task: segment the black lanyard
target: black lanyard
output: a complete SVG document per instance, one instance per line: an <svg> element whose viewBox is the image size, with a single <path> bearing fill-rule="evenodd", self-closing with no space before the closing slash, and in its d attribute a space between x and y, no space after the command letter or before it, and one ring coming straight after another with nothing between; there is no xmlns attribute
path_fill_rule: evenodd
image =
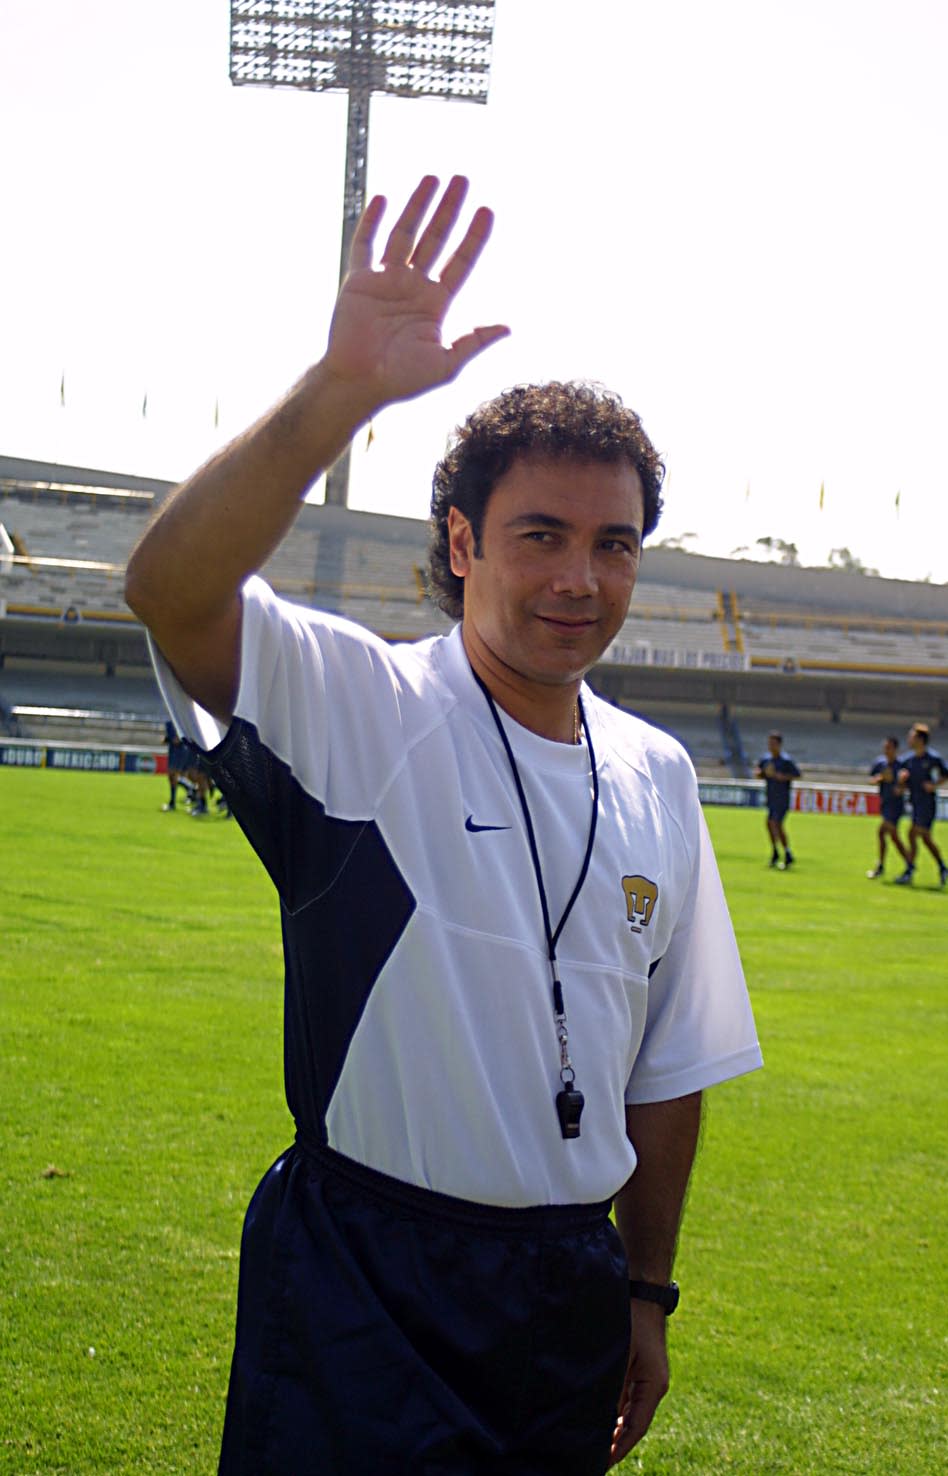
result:
<svg viewBox="0 0 948 1476"><path fill-rule="evenodd" d="M593 792L590 826L585 853L577 882L554 932L552 927L537 843L528 803L511 745L493 699L486 685L472 668L472 674L487 702L507 755L523 815L539 897L552 977L554 1019L560 1052L560 1077L563 1089L556 1096L555 1103L564 1140L580 1136L580 1120L585 1098L576 1085L574 1069L569 1056L567 1019L556 955L556 946L568 918L586 880L595 841L599 800L599 786L596 760L585 710L581 699L577 694L577 704L591 763Z"/></svg>

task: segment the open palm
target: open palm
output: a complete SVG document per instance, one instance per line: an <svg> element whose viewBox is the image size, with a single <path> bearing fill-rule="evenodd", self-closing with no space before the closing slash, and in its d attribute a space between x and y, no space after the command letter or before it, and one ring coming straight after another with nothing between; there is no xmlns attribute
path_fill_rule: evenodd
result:
<svg viewBox="0 0 948 1476"><path fill-rule="evenodd" d="M475 212L467 231L435 279L430 275L458 220L467 189L467 181L456 176L446 188L427 226L419 233L423 219L437 192L437 181L429 176L420 181L389 235L378 270L372 266L373 244L386 205L383 197L375 197L366 208L353 237L349 270L340 290L333 318L325 363L336 378L350 383L376 407L415 396L454 378L474 356L509 332L505 326L478 327L447 346L442 340L442 327L450 305L475 265L492 229L492 212L482 208Z"/></svg>

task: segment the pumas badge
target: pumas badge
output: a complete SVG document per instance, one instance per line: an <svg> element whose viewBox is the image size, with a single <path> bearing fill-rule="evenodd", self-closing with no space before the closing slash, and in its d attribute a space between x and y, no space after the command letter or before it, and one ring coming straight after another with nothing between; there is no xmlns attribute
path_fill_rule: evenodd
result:
<svg viewBox="0 0 948 1476"><path fill-rule="evenodd" d="M656 883L641 875L622 877L622 886L627 908L627 918L632 932L641 933L650 923L658 900L659 890Z"/></svg>

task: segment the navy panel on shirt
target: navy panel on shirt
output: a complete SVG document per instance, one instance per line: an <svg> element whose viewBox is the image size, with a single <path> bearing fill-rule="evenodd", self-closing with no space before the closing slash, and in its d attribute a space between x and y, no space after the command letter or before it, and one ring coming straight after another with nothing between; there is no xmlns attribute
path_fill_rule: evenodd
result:
<svg viewBox="0 0 948 1476"><path fill-rule="evenodd" d="M284 1046L287 1101L297 1124L311 1136L325 1139L324 1119L350 1044L375 983L394 950L417 903L374 822L335 819L300 786L288 767L261 743L254 725L237 719L226 739L207 765L247 837L265 865L280 895L285 964Z"/></svg>

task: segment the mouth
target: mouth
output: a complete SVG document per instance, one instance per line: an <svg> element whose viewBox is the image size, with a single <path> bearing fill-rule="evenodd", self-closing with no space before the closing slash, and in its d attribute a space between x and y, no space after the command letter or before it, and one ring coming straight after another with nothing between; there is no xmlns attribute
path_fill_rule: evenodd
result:
<svg viewBox="0 0 948 1476"><path fill-rule="evenodd" d="M595 628L598 623L596 619L589 617L572 617L541 614L536 617L550 629L569 635L581 634Z"/></svg>

